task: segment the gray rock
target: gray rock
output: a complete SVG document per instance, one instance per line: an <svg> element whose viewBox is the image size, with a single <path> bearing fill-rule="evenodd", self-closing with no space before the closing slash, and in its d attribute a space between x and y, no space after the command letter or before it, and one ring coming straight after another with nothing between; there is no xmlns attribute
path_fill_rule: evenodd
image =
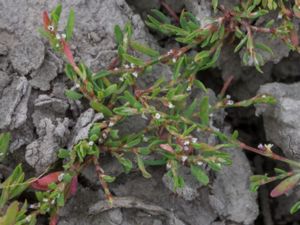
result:
<svg viewBox="0 0 300 225"><path fill-rule="evenodd" d="M133 196L146 202L152 205L156 205L161 207L170 212L173 212L175 217L182 221L186 224L205 224L209 225L215 220L217 216L211 207L208 203L208 196L209 190L206 188L201 188L199 191L199 197L191 201L187 201L182 198L174 196L170 190L166 188L162 181L163 171L155 170L149 170L153 177L151 179L147 179L143 178L140 174L130 174L122 178L121 185L117 183L113 183L111 186L112 191L118 196ZM169 221L162 224L182 224L182 222L173 222ZM147 224L153 224L153 220L152 223Z"/></svg>
<svg viewBox="0 0 300 225"><path fill-rule="evenodd" d="M300 59L300 57L299 53L295 52L292 52L289 56L289 57L282 59L279 63L274 66L273 71L274 76L277 80L294 79L299 77L300 76L300 72L298 67L298 63Z"/></svg>
<svg viewBox="0 0 300 225"><path fill-rule="evenodd" d="M40 90L45 91L50 90L50 83L57 75L57 71L58 69L53 61L53 60L46 59L43 63L39 69L31 73L32 80L31 78L30 83L34 88L39 88Z"/></svg>
<svg viewBox="0 0 300 225"><path fill-rule="evenodd" d="M283 152L288 156L296 159L300 159L300 152L299 148L300 140L300 132L299 134L300 126L300 119L299 115L300 105L300 95L299 93L300 83L289 84L291 85L280 83L271 83L264 85L259 89L258 93L272 94L277 99L277 103L274 105L256 105L256 111L257 115L263 115L264 121L264 126L267 140L275 144L282 149Z"/></svg>
<svg viewBox="0 0 300 225"><path fill-rule="evenodd" d="M185 167L180 167L179 172L178 170L179 175L183 177L185 184L183 188L178 188L176 189L174 188L173 179L166 174L162 177L164 178L162 179L164 184L171 192L175 192L180 197L188 201L190 201L195 199L200 196L199 195L198 188L201 188L202 186L189 171L191 170Z"/></svg>
<svg viewBox="0 0 300 225"><path fill-rule="evenodd" d="M22 75L26 75L32 71L38 69L41 65L44 59L45 52L45 48L43 43L37 38L33 36L24 36L12 49L10 53L10 59L13 67L18 73Z"/></svg>
<svg viewBox="0 0 300 225"><path fill-rule="evenodd" d="M62 120L58 119L54 122L48 118L41 119L37 128L37 133L39 138L28 145L27 144L25 158L27 163L35 169L37 173L41 173L49 166L57 160L57 152L59 148L65 146L67 140L70 133L68 128L70 124L70 120L66 118Z"/></svg>
<svg viewBox="0 0 300 225"><path fill-rule="evenodd" d="M26 121L27 117L27 105L31 90L31 88L28 82L25 77L15 77L10 85L5 88L2 93L2 96L0 100L0 118L1 116L0 125L0 129L4 129L9 127L13 129L13 128L17 128L21 126ZM6 77L6 83L10 79Z"/></svg>
<svg viewBox="0 0 300 225"><path fill-rule="evenodd" d="M259 73L254 67L243 66L239 55L233 52L235 46L227 45L223 47L218 63L218 66L221 70L223 81L227 80L231 76L235 77L231 85L228 90L230 95L234 98L240 100L244 100L253 97L256 93L260 86L268 82L272 82L272 74L273 64L269 63L265 64L262 68L263 74Z"/></svg>
<svg viewBox="0 0 300 225"><path fill-rule="evenodd" d="M211 17L211 11L212 7L211 5L211 1L201 0L184 0L183 2L185 3L186 9L194 15L198 20L201 26L202 27L208 24L208 18Z"/></svg>
<svg viewBox="0 0 300 225"><path fill-rule="evenodd" d="M231 149L226 151L231 153L233 162L231 166L225 167L219 172L216 174L216 178L213 182L212 191L212 195L210 195L209 200L211 206L215 209L217 213L221 218L225 218L231 221L246 225L251 225L254 221L258 215L259 211L256 201L256 193L251 193L249 189L250 184L249 181L250 177L252 174L250 166L245 154L238 149Z"/></svg>
<svg viewBox="0 0 300 225"><path fill-rule="evenodd" d="M88 132L93 123L102 119L103 119L103 114L99 113L95 113L95 111L94 110L90 108L81 114L77 121L77 122L72 132L72 137L69 141L68 144L68 148L70 149L77 143L81 140L88 138Z"/></svg>
<svg viewBox="0 0 300 225"><path fill-rule="evenodd" d="M53 121L57 118L64 118L65 116L66 110L67 110L69 106L66 100L64 100L56 98L51 98L50 96L46 95L39 95L37 99L34 102L34 112L32 115L33 122L36 127L38 127L40 122L43 118L49 118Z"/></svg>

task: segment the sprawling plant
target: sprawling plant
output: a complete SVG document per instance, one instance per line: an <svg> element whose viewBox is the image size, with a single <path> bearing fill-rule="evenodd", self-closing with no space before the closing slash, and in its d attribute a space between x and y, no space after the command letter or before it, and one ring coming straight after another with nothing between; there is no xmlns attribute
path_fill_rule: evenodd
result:
<svg viewBox="0 0 300 225"><path fill-rule="evenodd" d="M284 180L271 191L271 196L276 197L285 193L300 182L300 163L273 153L271 145L261 145L255 148L239 141L237 131L229 134L214 127L213 118L221 110L232 107L247 107L254 104L275 104L275 100L272 96L261 94L247 100L236 102L224 95L230 82L226 82L222 91L216 99L210 99L207 88L195 77L199 71L213 67L217 61L224 44L229 41L236 43L235 52L243 51L243 62L248 65L253 65L261 72L260 66L264 63L261 50L272 54L272 50L264 44L255 42L255 35L260 32L273 38L279 38L294 50L298 50L298 38L291 18L299 16L299 2L263 0L243 1L232 9L227 9L213 0L212 5L217 14L202 26L191 13L183 11L178 19L178 25L172 24L171 19L155 9L146 22L149 27L174 38L183 47L171 49L163 54L134 40L132 27L128 23L123 29L118 26L115 27L115 38L118 45L118 56L108 68L97 72L92 71L82 62L75 62L69 43L72 37L75 15L71 9L64 33L58 32L58 27L62 6L58 5L49 16L47 12L43 13L44 27L40 31L43 36L48 39L53 49L64 56L67 62L65 72L68 78L74 82L75 88L66 91L66 96L73 100L87 99L93 109L99 113L101 119L93 124L86 139L75 144L72 149L60 149L58 155L63 161L63 166L60 171L47 171L39 177L26 180L20 164L1 185L0 210L0 224L7 225L35 224L37 215L50 215L50 224L57 224L59 209L65 205L66 200L76 193L78 175L88 164L93 164L99 180L108 201L113 205L113 197L109 189L108 183L113 182L116 178L107 174L100 165L102 153L108 153L115 157L123 167L125 173L129 173L136 166L145 178L151 178L151 174L147 171L147 166L161 165L166 166L166 174L173 179L174 188L183 188L185 179L178 172L181 166L188 167L195 178L205 186L209 183L208 168L215 172L231 164L231 156L222 149L227 148L242 149L289 164L293 170L289 172L275 168L276 176L256 175L251 178L251 189L256 191L259 186L276 180ZM153 72L152 68L158 64L168 64L172 70L172 77L162 76L147 88L141 88L136 81L141 77ZM146 121L145 128L130 134L119 134L118 125L125 120L134 120L139 117ZM29 187L36 190L36 202L29 204L13 200ZM282 18L280 24L274 25L274 20L267 21L259 27L255 26L255 21L275 11ZM10 135L6 133L0 136L0 160L4 159L9 143ZM218 138L218 143L213 145L203 141L208 134ZM294 214L300 207L300 202L297 202L290 211ZM191 93L201 93L199 98L191 99Z"/></svg>

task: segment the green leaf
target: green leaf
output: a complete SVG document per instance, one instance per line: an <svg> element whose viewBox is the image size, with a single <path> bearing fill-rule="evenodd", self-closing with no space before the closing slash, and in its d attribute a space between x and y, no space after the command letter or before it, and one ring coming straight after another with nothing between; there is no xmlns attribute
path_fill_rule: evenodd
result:
<svg viewBox="0 0 300 225"><path fill-rule="evenodd" d="M54 23L56 27L57 26L59 22L62 9L62 5L60 4L58 4L56 8L51 12L51 19Z"/></svg>
<svg viewBox="0 0 300 225"><path fill-rule="evenodd" d="M209 126L209 100L208 96L206 96L202 98L200 104L200 113L201 123L207 126L208 124Z"/></svg>
<svg viewBox="0 0 300 225"><path fill-rule="evenodd" d="M11 134L7 132L8 133L4 133L0 134L0 163L5 158L9 147L9 143L11 139Z"/></svg>
<svg viewBox="0 0 300 225"><path fill-rule="evenodd" d="M278 184L270 193L271 197L276 197L280 196L285 193L286 193L290 190L294 188L298 183L300 179L300 174L297 174L287 178Z"/></svg>
<svg viewBox="0 0 300 225"><path fill-rule="evenodd" d="M123 33L119 25L117 25L114 27L114 31L115 39L118 45L121 45L123 42Z"/></svg>
<svg viewBox="0 0 300 225"><path fill-rule="evenodd" d="M113 116L113 112L107 107L100 103L96 101L91 101L90 104L91 107L95 110L99 112L102 112L105 116L109 117Z"/></svg>
<svg viewBox="0 0 300 225"><path fill-rule="evenodd" d="M299 212L300 206L300 201L297 201L292 207L290 210L290 213L293 214L295 214L298 210Z"/></svg>
<svg viewBox="0 0 300 225"><path fill-rule="evenodd" d="M156 9L155 9L151 10L151 11L156 18L158 18L161 22L165 24L169 24L171 22L170 19L171 18L169 18L163 14L163 13Z"/></svg>
<svg viewBox="0 0 300 225"><path fill-rule="evenodd" d="M82 98L83 96L83 95L75 91L71 90L67 90L66 89L65 94L69 99L74 100L78 100Z"/></svg>
<svg viewBox="0 0 300 225"><path fill-rule="evenodd" d="M3 224L4 225L11 225L15 224L17 216L19 209L19 203L16 201L15 201L11 203L8 208L4 217Z"/></svg>
<svg viewBox="0 0 300 225"><path fill-rule="evenodd" d="M66 28L66 39L67 41L71 40L73 32L75 20L75 14L73 9L71 9L69 15Z"/></svg>
<svg viewBox="0 0 300 225"><path fill-rule="evenodd" d="M218 5L218 0L212 0L212 5L215 12L216 12Z"/></svg>
<svg viewBox="0 0 300 225"><path fill-rule="evenodd" d="M122 107L117 107L113 109L113 112L119 115L125 116L129 116L137 114L137 109L129 107L121 106Z"/></svg>
<svg viewBox="0 0 300 225"><path fill-rule="evenodd" d="M125 54L122 55L125 60L130 63L133 63L134 65L143 66L145 65L144 61L140 59L133 56L129 55L125 53Z"/></svg>
<svg viewBox="0 0 300 225"><path fill-rule="evenodd" d="M255 47L262 50L267 52L271 54L271 55L275 55L274 54L271 48L268 46L262 43L255 43Z"/></svg>
<svg viewBox="0 0 300 225"><path fill-rule="evenodd" d="M115 93L117 93L115 92L119 89L118 88L117 84L113 84L111 85L104 90L104 97L107 97Z"/></svg>
<svg viewBox="0 0 300 225"><path fill-rule="evenodd" d="M59 149L58 156L59 158L64 159L69 157L70 155L70 151L66 149Z"/></svg>
<svg viewBox="0 0 300 225"><path fill-rule="evenodd" d="M194 99L193 103L189 105L187 109L185 110L183 114L185 116L183 117L190 118L191 118L197 106L198 100L199 99Z"/></svg>
<svg viewBox="0 0 300 225"><path fill-rule="evenodd" d="M107 175L106 175L104 176L103 177L104 181L108 183L111 183L115 181L116 177L111 176Z"/></svg>
<svg viewBox="0 0 300 225"><path fill-rule="evenodd" d="M92 76L92 80L96 80L107 76L111 74L109 71L101 71Z"/></svg>
<svg viewBox="0 0 300 225"><path fill-rule="evenodd" d="M135 41L131 40L130 43L130 45L134 50L144 54L152 57L156 57L160 55L158 51L152 49L148 46L144 44L141 44Z"/></svg>
<svg viewBox="0 0 300 225"><path fill-rule="evenodd" d="M180 57L179 60L178 59L175 66L175 70L173 75L173 79L177 79L180 75L180 72L185 58L184 57Z"/></svg>
<svg viewBox="0 0 300 225"><path fill-rule="evenodd" d="M136 157L137 155L137 160L138 166L140 170L142 173L142 175L146 178L150 178L152 177L151 174L146 171L144 163L142 158L137 154Z"/></svg>
<svg viewBox="0 0 300 225"><path fill-rule="evenodd" d="M207 88L205 86L200 80L196 79L195 81L194 79L194 83L196 87L202 90L206 93L208 93Z"/></svg>
<svg viewBox="0 0 300 225"><path fill-rule="evenodd" d="M128 174L131 170L133 167L133 166L132 162L128 159L120 156L116 154L114 154L114 155L120 163L121 164L123 168L125 173Z"/></svg>
<svg viewBox="0 0 300 225"><path fill-rule="evenodd" d="M141 142L141 137L139 137L137 138L133 140L132 140L126 144L127 149L128 148L131 148L137 145Z"/></svg>
<svg viewBox="0 0 300 225"><path fill-rule="evenodd" d="M207 185L209 182L209 178L205 172L200 168L198 166L192 165L190 166L192 167L190 167L192 175L201 183L205 185Z"/></svg>
<svg viewBox="0 0 300 225"><path fill-rule="evenodd" d="M246 34L243 38L235 48L234 51L234 53L238 52L243 46L247 41L248 40L248 36Z"/></svg>

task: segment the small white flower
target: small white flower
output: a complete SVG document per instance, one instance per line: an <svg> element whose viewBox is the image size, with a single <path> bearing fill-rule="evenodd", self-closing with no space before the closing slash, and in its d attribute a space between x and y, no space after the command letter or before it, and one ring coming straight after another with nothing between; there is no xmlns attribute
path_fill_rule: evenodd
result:
<svg viewBox="0 0 300 225"><path fill-rule="evenodd" d="M58 176L58 180L60 183L63 179L65 174L63 173L62 173Z"/></svg>
<svg viewBox="0 0 300 225"><path fill-rule="evenodd" d="M123 82L124 80L124 78L123 77L119 77L119 81Z"/></svg>
<svg viewBox="0 0 300 225"><path fill-rule="evenodd" d="M99 113L98 115L100 120L103 119L104 119L104 114L103 113Z"/></svg>
<svg viewBox="0 0 300 225"><path fill-rule="evenodd" d="M45 198L44 197L42 201L44 202L48 202L49 200Z"/></svg>
<svg viewBox="0 0 300 225"><path fill-rule="evenodd" d="M198 166L202 166L203 164L203 162L199 161L197 163Z"/></svg>
<svg viewBox="0 0 300 225"><path fill-rule="evenodd" d="M172 61L174 63L176 63L177 59L175 58L173 58Z"/></svg>
<svg viewBox="0 0 300 225"><path fill-rule="evenodd" d="M234 103L234 101L232 100L228 100L226 104L227 105L233 105Z"/></svg>
<svg viewBox="0 0 300 225"><path fill-rule="evenodd" d="M131 68L135 68L135 64L133 63L131 63L130 66Z"/></svg>
<svg viewBox="0 0 300 225"><path fill-rule="evenodd" d="M196 143L198 140L199 139L195 137L193 138L192 139L192 143Z"/></svg>
<svg viewBox="0 0 300 225"><path fill-rule="evenodd" d="M66 38L66 34L63 33L61 36L64 40Z"/></svg>
<svg viewBox="0 0 300 225"><path fill-rule="evenodd" d="M141 116L144 120L148 120L147 116L143 113L142 112Z"/></svg>
<svg viewBox="0 0 300 225"><path fill-rule="evenodd" d="M129 65L127 64L126 63L124 67L127 69L129 68Z"/></svg>
<svg viewBox="0 0 300 225"><path fill-rule="evenodd" d="M283 15L282 13L279 13L277 19L280 19L278 20L282 19Z"/></svg>
<svg viewBox="0 0 300 225"><path fill-rule="evenodd" d="M209 117L213 117L214 115L215 114L211 113L210 112Z"/></svg>
<svg viewBox="0 0 300 225"><path fill-rule="evenodd" d="M181 157L181 161L184 163L188 158L188 157L184 155L184 156Z"/></svg>
<svg viewBox="0 0 300 225"><path fill-rule="evenodd" d="M185 141L184 142L185 147L186 146L190 144L190 142L191 141L187 140Z"/></svg>
<svg viewBox="0 0 300 225"><path fill-rule="evenodd" d="M53 30L54 32L54 27L51 25L49 25L48 28L48 30L52 32Z"/></svg>
<svg viewBox="0 0 300 225"><path fill-rule="evenodd" d="M167 170L171 169L172 165L171 167L171 163L168 162L166 165Z"/></svg>
<svg viewBox="0 0 300 225"><path fill-rule="evenodd" d="M31 215L28 215L25 219L26 222L30 222L31 220Z"/></svg>
<svg viewBox="0 0 300 225"><path fill-rule="evenodd" d="M118 68L114 68L114 71L118 71L119 69Z"/></svg>
<svg viewBox="0 0 300 225"><path fill-rule="evenodd" d="M148 142L149 140L149 138L145 136L143 136L143 140L144 142Z"/></svg>
<svg viewBox="0 0 300 225"><path fill-rule="evenodd" d="M268 97L265 95L260 96L263 98L264 98Z"/></svg>
<svg viewBox="0 0 300 225"><path fill-rule="evenodd" d="M273 146L273 144L265 144L264 147L271 150L271 149Z"/></svg>
<svg viewBox="0 0 300 225"><path fill-rule="evenodd" d="M77 83L75 86L75 88L80 88L80 84Z"/></svg>
<svg viewBox="0 0 300 225"><path fill-rule="evenodd" d="M132 74L136 79L138 77L138 73L137 72L133 72Z"/></svg>
<svg viewBox="0 0 300 225"><path fill-rule="evenodd" d="M231 96L230 95L226 95L227 100L228 99L231 99Z"/></svg>
<svg viewBox="0 0 300 225"><path fill-rule="evenodd" d="M53 199L51 202L52 206L53 205L55 204L55 200Z"/></svg>
<svg viewBox="0 0 300 225"><path fill-rule="evenodd" d="M168 57L169 56L173 54L174 52L172 48L171 50L167 52Z"/></svg>
<svg viewBox="0 0 300 225"><path fill-rule="evenodd" d="M93 141L89 141L88 144L89 146L93 146L94 144L94 142Z"/></svg>
<svg viewBox="0 0 300 225"><path fill-rule="evenodd" d="M171 102L168 104L168 108L173 109L175 107Z"/></svg>
<svg viewBox="0 0 300 225"><path fill-rule="evenodd" d="M60 45L58 44L56 44L57 49Z"/></svg>
<svg viewBox="0 0 300 225"><path fill-rule="evenodd" d="M58 32L56 35L56 39L59 40L61 39L61 36Z"/></svg>
<svg viewBox="0 0 300 225"><path fill-rule="evenodd" d="M158 113L155 114L155 119L159 120L161 117L162 116Z"/></svg>
<svg viewBox="0 0 300 225"><path fill-rule="evenodd" d="M103 133L102 136L105 140L107 138L107 134L105 133Z"/></svg>
<svg viewBox="0 0 300 225"><path fill-rule="evenodd" d="M110 121L108 126L111 127L115 125L114 122Z"/></svg>
<svg viewBox="0 0 300 225"><path fill-rule="evenodd" d="M188 86L186 90L187 91L189 91L187 92L191 91L191 86Z"/></svg>
<svg viewBox="0 0 300 225"><path fill-rule="evenodd" d="M263 144L260 143L257 147L259 149L263 149L264 148Z"/></svg>
<svg viewBox="0 0 300 225"><path fill-rule="evenodd" d="M183 149L185 151L189 151L189 147L188 146L184 146Z"/></svg>
<svg viewBox="0 0 300 225"><path fill-rule="evenodd" d="M198 128L195 130L199 133L202 131L200 130L202 129Z"/></svg>

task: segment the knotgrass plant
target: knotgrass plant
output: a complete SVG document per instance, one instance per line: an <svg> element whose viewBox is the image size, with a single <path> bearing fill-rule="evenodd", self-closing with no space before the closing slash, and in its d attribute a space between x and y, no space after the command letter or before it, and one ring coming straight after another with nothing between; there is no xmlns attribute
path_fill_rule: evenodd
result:
<svg viewBox="0 0 300 225"><path fill-rule="evenodd" d="M275 98L266 94L257 95L251 99L235 102L224 95L229 84L227 82L216 101L211 100L205 85L195 77L198 71L213 67L217 61L224 44L229 41L236 43L235 52L243 50L243 63L254 66L261 72L260 66L264 64L261 50L272 54L272 50L264 44L255 42L255 34L260 33L281 39L293 50L298 50L298 38L291 18L299 16L299 0L292 4L287 1L258 0L252 1L243 1L232 9L227 9L214 0L212 4L217 16L208 20L206 25L200 26L197 20L191 13L183 11L179 19L179 26L173 25L171 19L156 9L145 23L151 28L169 36L175 36L175 40L181 44L182 48L174 48L162 54L146 45L133 40L133 31L129 22L122 30L119 26L115 26L115 38L118 45L118 56L107 69L97 72L92 71L82 62L76 63L69 46L75 22L75 13L71 9L64 33L59 32L58 27L62 8L59 4L49 16L47 12L42 13L44 26L40 32L49 42L54 50L65 57L66 61L65 73L79 91L74 88L66 91L66 96L73 100L87 99L93 109L99 113L101 119L93 124L89 131L88 138L75 144L72 149L60 149L58 155L63 161L63 167L58 171L47 171L39 177L26 180L20 164L1 185L0 210L0 224L7 225L35 224L37 215L50 215L50 224L55 225L58 220L59 209L65 205L66 200L76 193L78 176L87 165L92 164L108 201L113 205L113 197L109 189L109 183L114 182L115 178L107 174L100 165L102 153L110 153L122 165L125 173L129 173L136 165L145 178L151 178L151 174L147 171L147 166L166 166L166 173L172 178L175 188L183 188L185 179L177 173L181 167L188 167L195 178L205 186L209 183L208 167L213 171L218 171L232 163L230 154L222 150L226 148L242 149L289 164L293 168L290 172L275 168L276 176L256 175L251 178L251 190L256 191L259 186L276 180L282 180L271 192L272 197L281 196L300 182L299 162L288 159L273 152L270 145L262 145L255 148L239 141L237 130L230 135L214 127L213 122L214 115L222 109L236 107L246 107L256 104L275 104ZM140 88L136 81L140 77L152 71L152 67L158 64L165 64L172 68L172 79L162 77L147 88ZM124 135L119 135L118 124L125 120L133 120L138 117L144 118L147 124L145 128L135 133ZM281 18L281 24L274 26L274 20L267 21L260 27L253 25L256 20L275 11ZM17 197L28 188L35 189L36 203L18 202ZM3 160L8 148L10 135L4 133L0 138L0 160ZM199 137L210 134L220 141L214 145L201 141ZM192 104L187 104L192 92L200 92L202 97L193 99ZM300 201L291 208L291 213L295 213L300 207ZM190 54L191 50L196 50L197 54ZM148 156L156 156L150 160Z"/></svg>

